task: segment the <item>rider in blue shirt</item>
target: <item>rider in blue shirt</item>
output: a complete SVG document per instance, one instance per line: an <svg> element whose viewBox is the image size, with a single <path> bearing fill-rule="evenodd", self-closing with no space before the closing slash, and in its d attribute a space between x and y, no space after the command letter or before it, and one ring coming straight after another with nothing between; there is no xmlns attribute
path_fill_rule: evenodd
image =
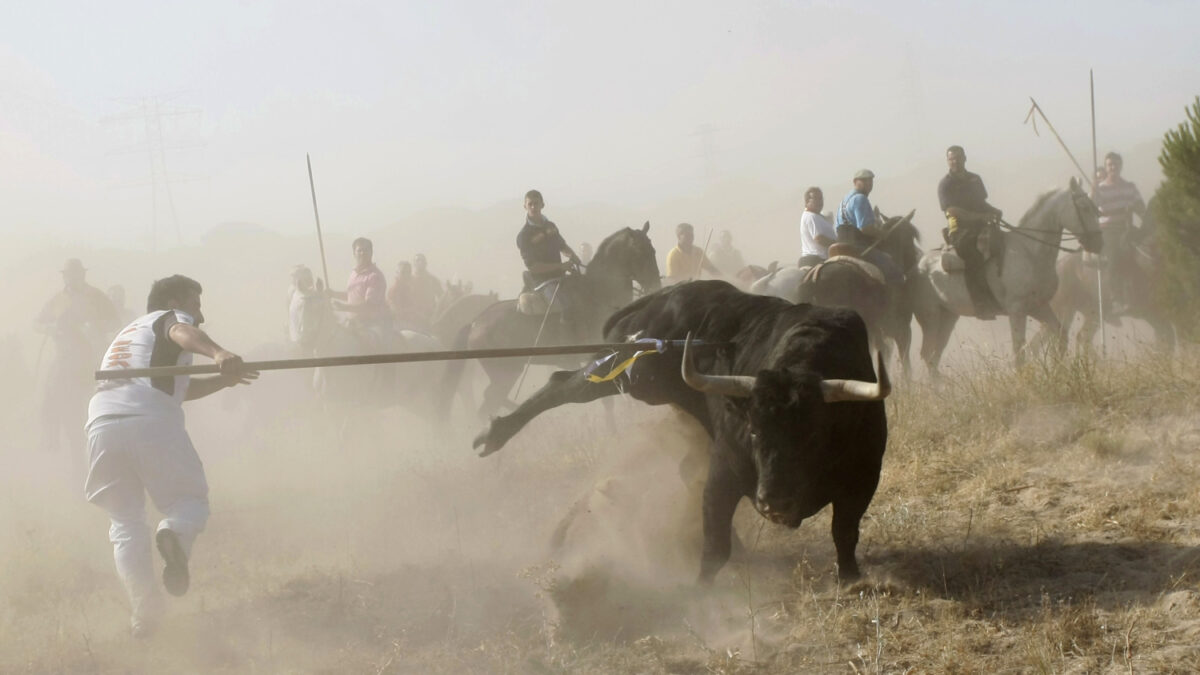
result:
<svg viewBox="0 0 1200 675"><path fill-rule="evenodd" d="M843 199L836 215L836 229L840 243L848 244L864 252L861 257L879 268L889 284L903 283L904 275L888 254L876 248L869 248L882 233L878 231L873 209L868 198L873 187L874 172L863 168L854 175L854 189Z"/></svg>

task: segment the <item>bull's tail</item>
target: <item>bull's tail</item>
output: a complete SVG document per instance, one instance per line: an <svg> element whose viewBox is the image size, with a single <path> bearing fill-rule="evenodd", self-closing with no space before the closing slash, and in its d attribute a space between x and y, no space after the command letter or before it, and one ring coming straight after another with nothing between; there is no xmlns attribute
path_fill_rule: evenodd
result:
<svg viewBox="0 0 1200 675"><path fill-rule="evenodd" d="M458 359L447 360L440 388L438 410L443 420L450 418L455 396L459 388L466 360ZM454 338L452 349L459 351L467 349L470 334L473 323L468 323L458 330Z"/></svg>

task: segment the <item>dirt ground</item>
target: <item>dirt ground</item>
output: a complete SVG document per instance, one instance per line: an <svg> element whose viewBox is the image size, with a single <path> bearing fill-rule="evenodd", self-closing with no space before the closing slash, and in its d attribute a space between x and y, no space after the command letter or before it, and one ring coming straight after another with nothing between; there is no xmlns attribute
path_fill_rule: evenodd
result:
<svg viewBox="0 0 1200 675"><path fill-rule="evenodd" d="M105 515L79 496L80 462L67 455L35 452L29 398L12 395L0 411L6 430L0 486L0 672L331 672L673 672L1197 672L1200 663L1200 359L1186 351L1176 356L1125 356L1106 360L1038 358L1020 372L996 357L959 364L939 383L898 383L888 406L891 434L880 487L863 523L859 557L866 578L852 585L836 584L827 510L794 531L767 523L743 505L736 522L743 547L709 590L695 587L699 540L696 451L705 447L699 428L672 411L619 400L610 421L599 405L565 407L539 418L498 455L479 460L469 449L478 424L462 415L444 426L399 410L327 412L309 400L263 415L250 415L254 399L197 401L188 422L209 474L213 515L194 550L192 592L172 601L163 629L145 642L129 637L127 604L113 568Z"/></svg>

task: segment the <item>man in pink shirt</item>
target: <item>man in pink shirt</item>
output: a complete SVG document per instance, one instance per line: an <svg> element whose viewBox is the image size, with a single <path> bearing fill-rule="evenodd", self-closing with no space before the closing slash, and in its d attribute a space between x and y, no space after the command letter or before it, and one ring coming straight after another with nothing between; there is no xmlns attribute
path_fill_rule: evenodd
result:
<svg viewBox="0 0 1200 675"><path fill-rule="evenodd" d="M383 273L373 262L373 243L368 239L359 237L351 245L356 264L349 276L345 292L331 291L332 297L341 302L335 302L335 309L352 314L357 321L352 322L365 326L373 326L381 324L390 324L390 314L386 299L386 279Z"/></svg>
<svg viewBox="0 0 1200 675"><path fill-rule="evenodd" d="M378 350L388 343L393 332L391 313L386 300L386 279L383 273L373 262L373 243L368 239L360 237L351 243L356 265L349 276L345 292L330 291L329 295L334 299L334 309L349 314L347 326L359 335L369 350Z"/></svg>

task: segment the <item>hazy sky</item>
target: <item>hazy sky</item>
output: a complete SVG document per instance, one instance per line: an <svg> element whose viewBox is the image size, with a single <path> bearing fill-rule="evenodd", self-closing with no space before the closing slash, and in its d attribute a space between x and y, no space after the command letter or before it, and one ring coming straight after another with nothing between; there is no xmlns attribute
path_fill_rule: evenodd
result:
<svg viewBox="0 0 1200 675"><path fill-rule="evenodd" d="M485 207L512 198L518 225L520 194L536 185L555 204L607 203L629 208L688 196L713 181L747 177L785 190L870 167L883 177L941 160L945 145L961 142L974 160L1004 165L1060 152L1021 124L1032 94L1080 154L1089 155L1087 72L1095 68L1101 149L1150 142L1183 119L1182 110L1200 90L1200 1L1056 3L1036 2L615 2L393 3L212 1L187 3L9 3L0 33L0 227L122 245L145 244L153 206L141 99L157 96L163 112L185 112L162 118L166 167L180 182L170 186L185 242L221 222L253 222L285 232L308 232L312 221L303 156L312 152L323 218L330 230L371 230L426 207ZM160 239L174 240L173 225L159 189Z"/></svg>

